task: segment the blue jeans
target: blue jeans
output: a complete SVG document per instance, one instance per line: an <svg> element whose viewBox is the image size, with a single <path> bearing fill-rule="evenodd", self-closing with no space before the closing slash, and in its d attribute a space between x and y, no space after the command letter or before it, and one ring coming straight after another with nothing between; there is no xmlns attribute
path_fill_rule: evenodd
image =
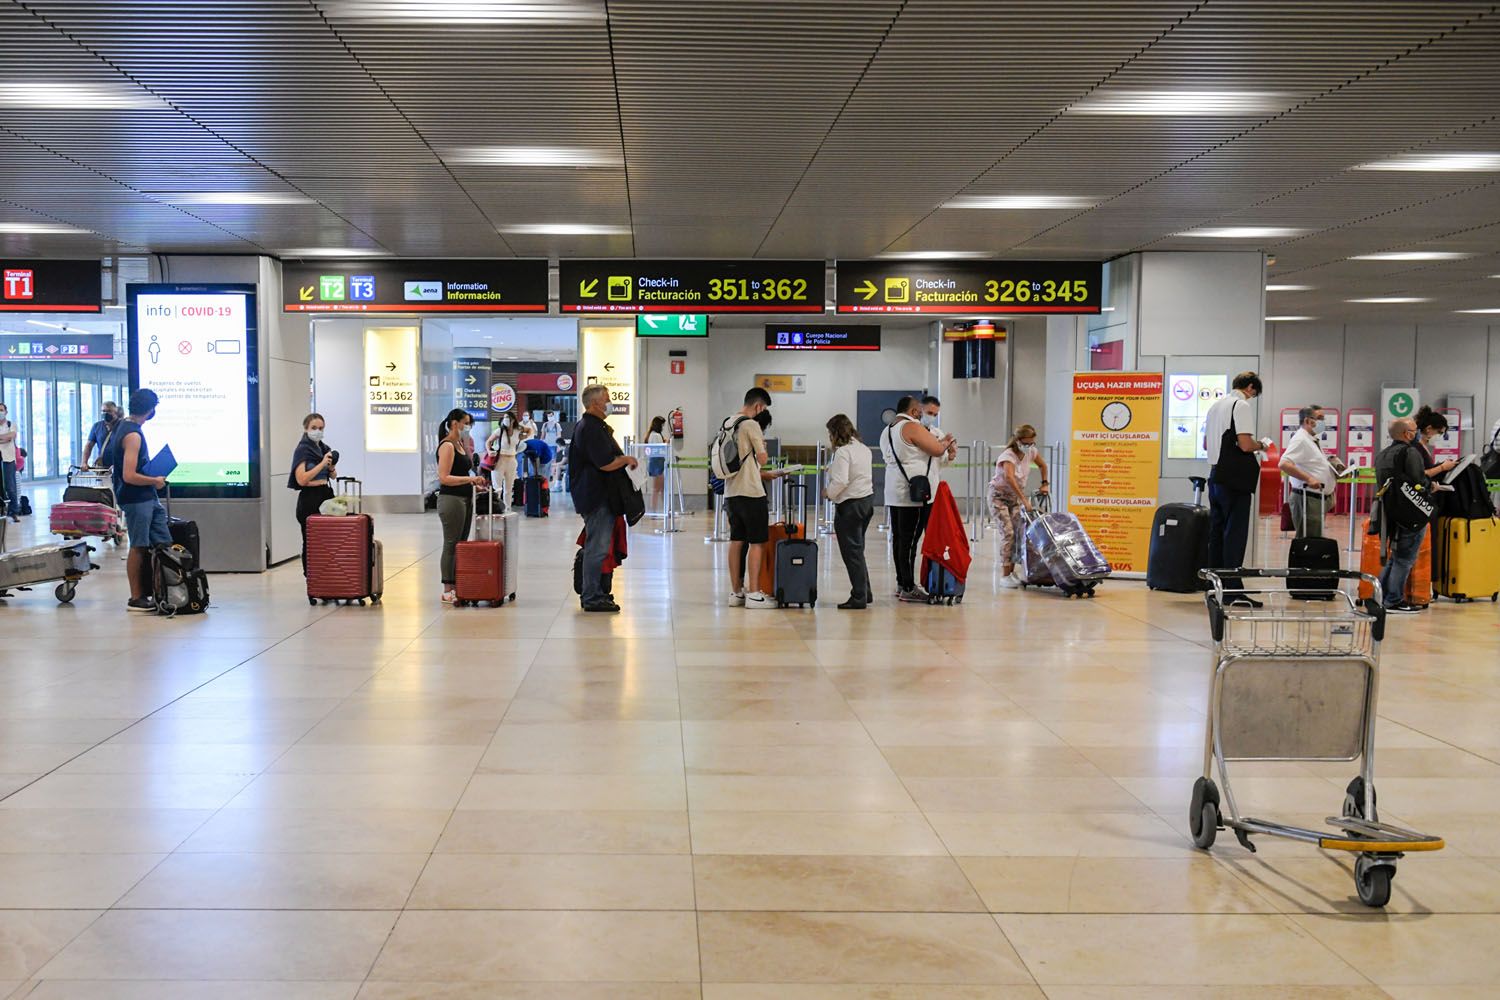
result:
<svg viewBox="0 0 1500 1000"><path fill-rule="evenodd" d="M1243 566L1248 541L1253 494L1236 492L1212 481L1208 486L1210 506L1209 568L1239 568ZM1238 578L1225 576L1223 581L1227 589L1242 589Z"/></svg>
<svg viewBox="0 0 1500 1000"><path fill-rule="evenodd" d="M1379 577L1383 603L1386 608L1391 608L1404 602L1407 580L1417 560L1426 526L1414 530L1396 527L1390 541L1390 551Z"/></svg>
<svg viewBox="0 0 1500 1000"><path fill-rule="evenodd" d="M0 476L3 476L3 488L6 501L5 513L12 516L19 516L19 499L17 485L17 470L15 461L0 462Z"/></svg>
<svg viewBox="0 0 1500 1000"><path fill-rule="evenodd" d="M603 592L601 580L604 562L610 551L616 518L608 503L601 503L596 509L584 516L585 539L581 571L582 579L581 604L586 605L611 599Z"/></svg>

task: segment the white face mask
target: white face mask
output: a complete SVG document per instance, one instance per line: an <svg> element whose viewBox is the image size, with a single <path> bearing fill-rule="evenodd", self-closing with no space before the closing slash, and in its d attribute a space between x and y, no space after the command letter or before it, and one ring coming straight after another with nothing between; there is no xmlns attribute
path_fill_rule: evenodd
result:
<svg viewBox="0 0 1500 1000"><path fill-rule="evenodd" d="M931 428L937 425L938 419L937 415L927 414L923 413L920 418L920 421L924 427Z"/></svg>
<svg viewBox="0 0 1500 1000"><path fill-rule="evenodd" d="M322 442L324 435L324 429L311 429L306 432L308 438L314 442Z"/></svg>

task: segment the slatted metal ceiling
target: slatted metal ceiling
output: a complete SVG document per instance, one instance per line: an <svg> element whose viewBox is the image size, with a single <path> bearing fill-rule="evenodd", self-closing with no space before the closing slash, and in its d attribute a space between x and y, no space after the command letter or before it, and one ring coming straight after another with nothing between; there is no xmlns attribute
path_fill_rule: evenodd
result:
<svg viewBox="0 0 1500 1000"><path fill-rule="evenodd" d="M1201 225L1289 225L1309 232L1268 242L1274 282L1316 285L1314 292L1272 293L1270 312L1404 321L1499 305L1500 173L1351 172L1357 164L1411 152L1500 152L1500 11L1494 3L1244 0L542 0L420 4L415 0L272 0L133 2L118 0L0 0L0 222L46 222L85 228L85 235L0 235L4 255L102 255L146 251L273 252L305 247L369 248L404 255L868 256L887 251L937 250L1105 258L1137 249L1213 249L1227 244L1173 235ZM1182 91L1244 91L1260 112L1199 117L1082 113L1100 101ZM1089 209L997 211L942 208L955 195L1062 194L1097 200ZM584 148L595 165L548 167L488 165L474 150L512 146ZM168 192L247 191L305 194L309 205L170 205ZM15 88L66 84L109 96L111 108L26 107ZM1350 262L1351 255L1403 248L1473 252L1473 259L1434 264ZM511 230L562 222L622 228L629 235L549 236ZM1434 303L1395 307L1350 306L1343 299L1375 295L1432 296Z"/></svg>

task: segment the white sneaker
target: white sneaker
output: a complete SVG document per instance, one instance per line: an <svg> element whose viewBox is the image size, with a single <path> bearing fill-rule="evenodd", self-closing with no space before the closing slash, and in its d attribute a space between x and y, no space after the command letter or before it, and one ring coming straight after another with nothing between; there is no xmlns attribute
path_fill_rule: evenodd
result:
<svg viewBox="0 0 1500 1000"><path fill-rule="evenodd" d="M999 584L1000 587L1006 589L1015 589L1021 586L1014 573L1000 577Z"/></svg>
<svg viewBox="0 0 1500 1000"><path fill-rule="evenodd" d="M744 596L744 606L749 610L760 610L775 609L777 605L774 599L760 592L751 592Z"/></svg>
<svg viewBox="0 0 1500 1000"><path fill-rule="evenodd" d="M746 595L742 593L731 593L726 600L726 604L731 607L744 607L746 603Z"/></svg>

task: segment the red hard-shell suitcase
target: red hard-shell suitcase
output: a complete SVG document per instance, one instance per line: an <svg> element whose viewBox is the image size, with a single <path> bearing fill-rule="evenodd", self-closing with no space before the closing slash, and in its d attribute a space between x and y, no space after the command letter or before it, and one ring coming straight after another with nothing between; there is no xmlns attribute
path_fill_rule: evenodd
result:
<svg viewBox="0 0 1500 1000"><path fill-rule="evenodd" d="M493 537L494 517L483 519L487 529L487 539L461 542L455 546L455 603L462 605L487 602L492 606L500 606L504 600L504 544Z"/></svg>
<svg viewBox="0 0 1500 1000"><path fill-rule="evenodd" d="M373 518L360 512L341 516L312 515L307 520L306 544L307 550L307 592L310 605L322 601L352 601L362 604L365 599L378 604L383 588L383 573L376 570L376 546ZM362 503L359 481L342 478L337 485L341 490L354 491L356 509Z"/></svg>

